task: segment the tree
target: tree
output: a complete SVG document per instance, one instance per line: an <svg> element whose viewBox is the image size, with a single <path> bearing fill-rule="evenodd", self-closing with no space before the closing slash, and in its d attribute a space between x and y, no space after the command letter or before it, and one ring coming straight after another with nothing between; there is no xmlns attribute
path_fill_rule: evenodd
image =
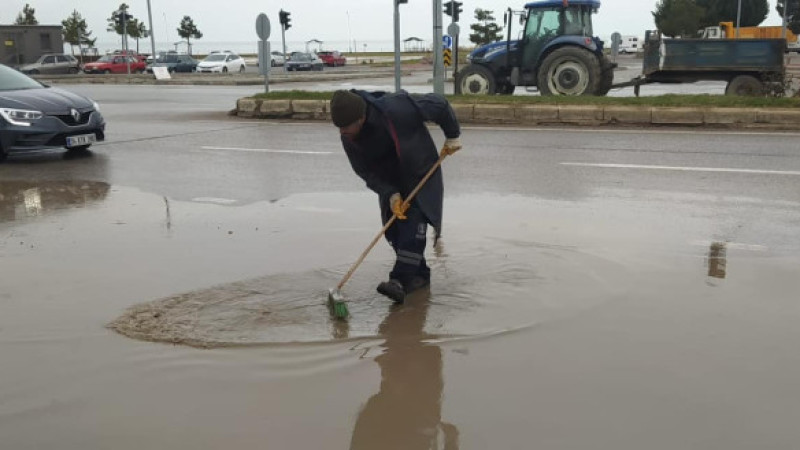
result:
<svg viewBox="0 0 800 450"><path fill-rule="evenodd" d="M117 23L117 13L121 11L127 13L130 6L123 2L116 11L112 11L111 16L107 20L108 25L106 31L115 33L121 36L121 49L127 49L127 42L124 41L126 32L130 34L134 19L129 19L126 24Z"/></svg>
<svg viewBox="0 0 800 450"><path fill-rule="evenodd" d="M493 15L493 11L485 10L478 8L475 11L475 18L479 23L472 24L470 27L473 32L469 37L470 41L479 46L498 41L503 38L501 34L503 29L496 24Z"/></svg>
<svg viewBox="0 0 800 450"><path fill-rule="evenodd" d="M79 51L79 55L82 62L82 57L83 53L82 49L82 45L85 44L93 46L96 39L91 39L90 37L92 33L88 31L88 27L86 22L78 11L74 10L72 14L66 19L62 21L64 41L70 44L73 56L74 54L74 46L78 45Z"/></svg>
<svg viewBox="0 0 800 450"><path fill-rule="evenodd" d="M149 31L146 26L144 22L141 22L137 19L133 19L129 28L128 31L130 37L136 40L136 48L137 54L139 51L139 40L143 38L147 38L150 36Z"/></svg>
<svg viewBox="0 0 800 450"><path fill-rule="evenodd" d="M35 9L28 4L26 4L23 9L23 11L19 13L15 21L15 25L38 25L38 21L35 17Z"/></svg>
<svg viewBox="0 0 800 450"><path fill-rule="evenodd" d="M659 0L656 5L656 10L652 12L657 29L663 34L670 37L684 36L685 37L693 37L697 36L697 32L702 28L701 24L705 13L704 9L696 4L694 0Z"/></svg>
<svg viewBox="0 0 800 450"><path fill-rule="evenodd" d="M177 31L180 37L186 39L187 44L188 52L191 56L191 45L190 38L198 39L202 38L203 34L198 29L194 23L190 16L184 16Z"/></svg>
<svg viewBox="0 0 800 450"><path fill-rule="evenodd" d="M787 24L788 28L795 34L800 34L800 0L777 0L776 9L780 16L783 17L784 5L788 3Z"/></svg>
<svg viewBox="0 0 800 450"><path fill-rule="evenodd" d="M739 2L730 0L695 0L697 5L705 9L705 14L701 23L700 28L711 26L717 26L721 22L733 22L735 27L737 20ZM741 27L757 26L763 22L767 17L769 12L769 5L767 0L741 0Z"/></svg>

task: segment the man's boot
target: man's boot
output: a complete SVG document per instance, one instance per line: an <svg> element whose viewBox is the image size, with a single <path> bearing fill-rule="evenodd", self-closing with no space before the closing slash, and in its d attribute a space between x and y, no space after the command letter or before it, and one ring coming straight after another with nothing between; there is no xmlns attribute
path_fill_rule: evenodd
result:
<svg viewBox="0 0 800 450"><path fill-rule="evenodd" d="M377 290L379 293L391 299L397 303L401 303L404 301L406 293L404 288L402 284L399 280L394 279L390 279L389 281L382 282L378 285Z"/></svg>

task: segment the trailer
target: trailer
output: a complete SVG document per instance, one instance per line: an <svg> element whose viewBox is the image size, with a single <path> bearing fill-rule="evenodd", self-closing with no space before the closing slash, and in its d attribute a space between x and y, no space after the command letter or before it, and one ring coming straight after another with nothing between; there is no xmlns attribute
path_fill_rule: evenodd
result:
<svg viewBox="0 0 800 450"><path fill-rule="evenodd" d="M616 84L611 88L633 86L638 97L640 85L655 83L691 83L699 81L727 81L726 95L742 95L755 96L764 95L782 90L785 78L784 54L786 47L786 39L664 39L658 31L647 31L645 38L643 68L642 75L626 83Z"/></svg>

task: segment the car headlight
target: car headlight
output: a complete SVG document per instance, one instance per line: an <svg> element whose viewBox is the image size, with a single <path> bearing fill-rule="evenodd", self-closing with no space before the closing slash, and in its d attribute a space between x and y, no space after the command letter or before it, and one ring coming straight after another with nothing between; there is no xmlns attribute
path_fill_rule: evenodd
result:
<svg viewBox="0 0 800 450"><path fill-rule="evenodd" d="M43 113L39 111L0 108L0 114L5 120L14 125L23 126L31 126L31 122L43 118Z"/></svg>

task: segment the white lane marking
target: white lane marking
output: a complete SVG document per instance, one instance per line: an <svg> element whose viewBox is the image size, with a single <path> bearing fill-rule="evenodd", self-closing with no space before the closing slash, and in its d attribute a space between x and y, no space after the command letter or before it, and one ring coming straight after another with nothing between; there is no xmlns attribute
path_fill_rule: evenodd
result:
<svg viewBox="0 0 800 450"><path fill-rule="evenodd" d="M634 169L675 171L698 172L734 173L751 174L785 175L800 176L800 171L783 171L769 170L747 169L724 168L704 167L691 167L669 166L646 165L624 164L581 163L577 162L562 162L558 164L569 166L604 168Z"/></svg>
<svg viewBox="0 0 800 450"><path fill-rule="evenodd" d="M800 133L788 131L775 130L775 131L724 131L693 129L691 130L667 130L647 128L637 130L615 129L601 129L589 127L584 127L583 129L575 128L552 126L554 127L540 126L520 127L510 126L506 127L502 126L497 126L465 125L460 128L463 130L514 132L549 132L568 133L617 134L640 135L644 134L651 135L655 134L676 135L690 135L707 136L711 135L726 136L760 136L793 137L800 136ZM430 125L431 129L437 126Z"/></svg>
<svg viewBox="0 0 800 450"><path fill-rule="evenodd" d="M232 147L225 147L205 146L200 147L205 150L216 150L237 151L246 152L269 153L294 154L321 155L327 155L332 154L335 152L317 151L305 151L291 150L269 149L244 148Z"/></svg>
<svg viewBox="0 0 800 450"><path fill-rule="evenodd" d="M211 203L223 205L230 205L238 202L234 199L230 199L211 197L196 197L191 200L195 202L207 203Z"/></svg>

